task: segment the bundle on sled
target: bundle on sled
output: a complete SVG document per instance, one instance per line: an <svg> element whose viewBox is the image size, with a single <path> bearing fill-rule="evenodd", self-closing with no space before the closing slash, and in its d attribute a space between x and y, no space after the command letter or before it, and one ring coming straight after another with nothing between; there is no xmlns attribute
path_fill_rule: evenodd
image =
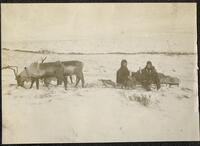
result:
<svg viewBox="0 0 200 146"><path fill-rule="evenodd" d="M158 74L160 81L161 84L169 85L170 86L175 85L179 86L180 82L180 81L177 77L173 77L166 75L165 75L162 73L158 73Z"/></svg>

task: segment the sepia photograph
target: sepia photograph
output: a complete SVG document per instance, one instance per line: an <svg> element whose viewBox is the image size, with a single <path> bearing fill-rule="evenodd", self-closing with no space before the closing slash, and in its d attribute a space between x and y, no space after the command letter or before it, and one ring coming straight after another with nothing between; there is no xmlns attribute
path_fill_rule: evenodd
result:
<svg viewBox="0 0 200 146"><path fill-rule="evenodd" d="M197 3L192 3L1 3L1 38L2 110L2 144L37 143L70 143L115 142L199 141L198 79L197 48Z"/></svg>

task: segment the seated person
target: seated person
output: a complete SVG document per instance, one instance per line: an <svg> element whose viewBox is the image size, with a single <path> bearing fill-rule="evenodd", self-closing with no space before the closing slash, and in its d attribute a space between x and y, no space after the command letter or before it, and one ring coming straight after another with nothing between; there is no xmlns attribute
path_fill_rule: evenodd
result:
<svg viewBox="0 0 200 146"><path fill-rule="evenodd" d="M148 91L152 90L151 89L151 84L154 84L152 83L156 84L157 88L157 90L160 89L160 80L158 76L158 74L155 68L152 64L151 61L148 61L145 68L143 70L142 68L141 78L141 82L144 88Z"/></svg>
<svg viewBox="0 0 200 146"><path fill-rule="evenodd" d="M122 60L121 62L121 66L119 70L117 72L116 82L119 84L120 84L126 87L129 75L129 71L127 67L127 61L126 60Z"/></svg>

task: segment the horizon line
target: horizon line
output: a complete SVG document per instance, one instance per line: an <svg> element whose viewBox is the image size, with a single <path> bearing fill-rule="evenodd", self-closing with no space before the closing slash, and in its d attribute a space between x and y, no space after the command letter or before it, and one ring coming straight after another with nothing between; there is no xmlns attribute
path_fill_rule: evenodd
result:
<svg viewBox="0 0 200 146"><path fill-rule="evenodd" d="M173 55L193 55L199 53L197 52L184 52L178 51L174 52L162 51L148 51L132 52L120 52L116 51L110 52L86 52L88 53L80 52L57 52L44 49L45 50L32 51L28 50L16 49L14 50L6 48L2 48L3 51L10 51L21 52L28 53L45 54L61 54L65 55L63 54L74 55L90 55L97 54L95 55L102 54L123 54L127 55L131 54L129 55L146 54L153 54L151 55L161 54L168 55L166 54Z"/></svg>

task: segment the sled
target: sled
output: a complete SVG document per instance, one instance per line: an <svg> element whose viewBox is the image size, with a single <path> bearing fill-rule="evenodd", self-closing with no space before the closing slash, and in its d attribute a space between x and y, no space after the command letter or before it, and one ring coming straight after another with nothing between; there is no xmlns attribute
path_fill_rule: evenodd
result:
<svg viewBox="0 0 200 146"><path fill-rule="evenodd" d="M119 88L134 89L138 88L142 86L140 82L138 81L132 76L133 77L131 77L128 79L126 87L124 85L118 84L115 82L111 80L107 79L100 79L100 80L102 83L104 87L111 88ZM171 76L165 75L162 73L158 73L158 76L160 80L160 84L163 85L169 86L170 87L174 85L179 86L180 82L180 81L177 77L173 77ZM154 87L154 84L153 85Z"/></svg>

